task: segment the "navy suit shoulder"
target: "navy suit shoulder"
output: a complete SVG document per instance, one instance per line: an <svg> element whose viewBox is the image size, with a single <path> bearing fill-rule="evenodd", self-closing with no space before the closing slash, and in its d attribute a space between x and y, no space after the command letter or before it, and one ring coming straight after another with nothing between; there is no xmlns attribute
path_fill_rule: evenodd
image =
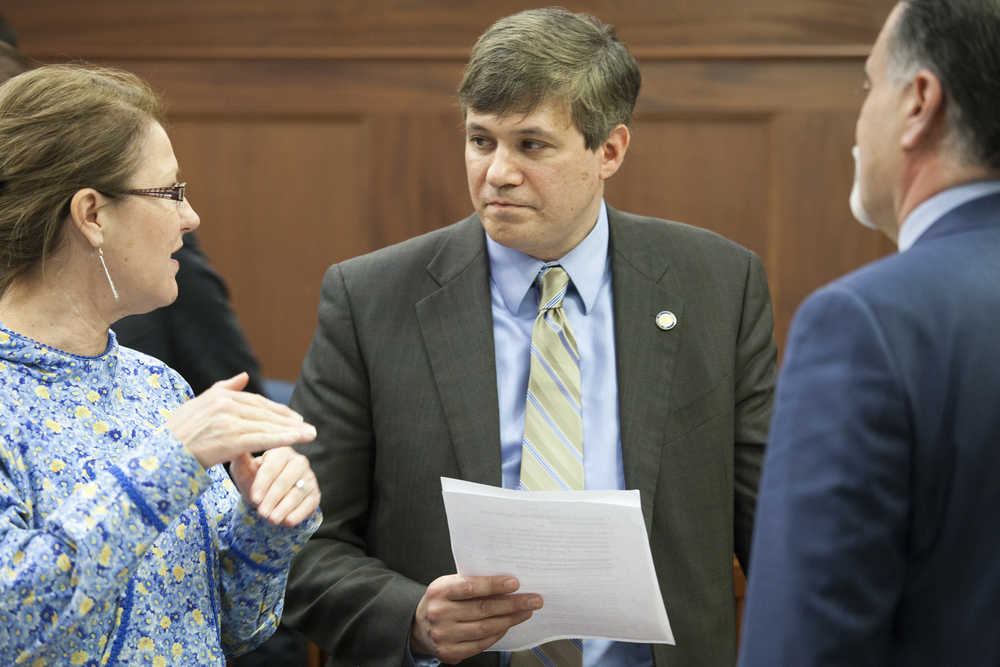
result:
<svg viewBox="0 0 1000 667"><path fill-rule="evenodd" d="M1000 194L971 201L951 211L927 230L907 251L894 254L871 263L841 277L827 286L832 288L841 287L868 296L876 302L888 304L899 303L887 290L899 290L907 300L919 301L953 294L956 279L963 287L980 265L984 268L997 266L995 251L1000 240Z"/></svg>
<svg viewBox="0 0 1000 667"><path fill-rule="evenodd" d="M939 220L913 247L848 274L812 294L798 310L789 335L762 478L741 662L743 666L987 665L1000 664L1000 644L993 631L992 608L1000 597L1000 519L995 511L1000 495L994 478L1000 459L995 443L1000 424L994 398L1000 390L1000 352L994 333L1000 305L1000 230L995 196L959 208Z"/></svg>

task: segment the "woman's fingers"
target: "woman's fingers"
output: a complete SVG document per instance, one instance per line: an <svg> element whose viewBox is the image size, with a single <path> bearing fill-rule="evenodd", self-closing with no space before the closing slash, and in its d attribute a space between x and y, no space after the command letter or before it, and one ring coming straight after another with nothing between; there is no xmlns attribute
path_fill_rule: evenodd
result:
<svg viewBox="0 0 1000 667"><path fill-rule="evenodd" d="M260 452L301 443L312 442L316 437L316 428L304 422L297 426L286 426L263 423L256 424L252 427L248 427L241 433L235 436L235 440L230 445L234 450L234 455L243 452Z"/></svg>
<svg viewBox="0 0 1000 667"><path fill-rule="evenodd" d="M265 518L269 518L276 507L282 501L309 470L308 463L304 457L289 449L282 449L271 452L272 456L264 455L265 460L258 471L252 490L252 497L259 498L258 505L258 513Z"/></svg>
<svg viewBox="0 0 1000 667"><path fill-rule="evenodd" d="M272 415L276 418L303 421L303 417L299 414L284 404L278 403L260 395L244 392L233 392L229 398L245 409L263 414L267 414Z"/></svg>
<svg viewBox="0 0 1000 667"><path fill-rule="evenodd" d="M255 477L254 482L250 490L251 501L263 515L262 510L266 509L263 504L273 482L284 468L289 457L288 452L283 448L277 448L264 453L259 459L261 463Z"/></svg>
<svg viewBox="0 0 1000 667"><path fill-rule="evenodd" d="M231 476L237 488L244 497L249 497L249 491L255 478L256 473L260 466L260 461L249 453L243 453L234 458L231 462L229 470Z"/></svg>
<svg viewBox="0 0 1000 667"><path fill-rule="evenodd" d="M249 376L246 372L242 372L234 376L217 382L212 385L235 391L240 391L245 388L249 380Z"/></svg>
<svg viewBox="0 0 1000 667"><path fill-rule="evenodd" d="M296 525L309 516L315 510L319 503L320 494L317 482L306 458L289 448L270 450L258 458L261 462L250 492L250 503L256 506L258 515L274 524Z"/></svg>
<svg viewBox="0 0 1000 667"><path fill-rule="evenodd" d="M308 494L299 505L288 514L283 521L284 525L291 527L299 524L313 514L319 505L321 496L318 487L314 491Z"/></svg>
<svg viewBox="0 0 1000 667"><path fill-rule="evenodd" d="M247 375L241 374L217 383L210 389L181 406L168 421L166 426L202 464L206 468L217 463L229 461L242 454L262 451L314 440L316 436L315 428L305 422L299 414L284 406L260 396L232 389L246 385Z"/></svg>
<svg viewBox="0 0 1000 667"><path fill-rule="evenodd" d="M318 506L320 501L320 492L316 478L310 468L296 483L277 507L271 512L270 519L273 523L289 526L294 526L300 523L312 514Z"/></svg>

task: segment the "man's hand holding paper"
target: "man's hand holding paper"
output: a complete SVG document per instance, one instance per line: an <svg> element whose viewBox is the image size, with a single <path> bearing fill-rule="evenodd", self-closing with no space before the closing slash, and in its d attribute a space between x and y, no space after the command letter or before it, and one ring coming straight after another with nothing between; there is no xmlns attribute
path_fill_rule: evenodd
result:
<svg viewBox="0 0 1000 667"><path fill-rule="evenodd" d="M494 644L513 626L530 618L534 610L542 608L541 596L530 594L513 594L520 587L517 579L508 575L488 576L464 576L456 574L440 577L432 582L417 607L411 631L411 647L414 653L435 656L445 663L456 663L485 650Z"/></svg>
<svg viewBox="0 0 1000 667"><path fill-rule="evenodd" d="M506 490L442 477L442 488L456 564L459 573L474 580L486 576L492 581L502 581L508 576L517 577L523 590L540 595L545 605L525 623L513 624L490 650L517 650L557 638L600 638L648 643L674 643L653 565L637 491L526 492Z"/></svg>

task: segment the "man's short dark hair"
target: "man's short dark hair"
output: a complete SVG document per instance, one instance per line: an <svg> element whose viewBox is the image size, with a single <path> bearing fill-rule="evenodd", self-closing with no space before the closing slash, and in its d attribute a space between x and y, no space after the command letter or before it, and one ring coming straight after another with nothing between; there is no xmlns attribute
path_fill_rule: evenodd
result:
<svg viewBox="0 0 1000 667"><path fill-rule="evenodd" d="M1000 0L902 0L902 14L888 45L890 74L900 80L908 80L921 68L929 69L940 80L945 92L948 125L956 143L955 147L966 161L993 169L1000 169L1000 10Z"/></svg>
<svg viewBox="0 0 1000 667"><path fill-rule="evenodd" d="M583 134L586 148L595 150L618 124L629 125L641 82L638 66L625 45L615 35L614 28L589 15L573 13L561 8L542 8L524 11L501 19L488 28L480 37L473 48L459 92L463 115L470 110L488 114L529 113L545 102L562 100L568 103L574 125Z"/></svg>

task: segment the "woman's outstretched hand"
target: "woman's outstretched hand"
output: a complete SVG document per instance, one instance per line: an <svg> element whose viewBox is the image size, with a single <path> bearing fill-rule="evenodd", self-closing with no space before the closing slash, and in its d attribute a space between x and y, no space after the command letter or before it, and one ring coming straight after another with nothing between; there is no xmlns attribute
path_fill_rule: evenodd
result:
<svg viewBox="0 0 1000 667"><path fill-rule="evenodd" d="M231 378L217 382L203 393L180 406L166 422L166 427L200 463L206 469L216 464L231 461L243 455L313 441L316 436L315 428L303 420L302 416L285 406L259 395L242 392L248 381L247 373L241 373Z"/></svg>

